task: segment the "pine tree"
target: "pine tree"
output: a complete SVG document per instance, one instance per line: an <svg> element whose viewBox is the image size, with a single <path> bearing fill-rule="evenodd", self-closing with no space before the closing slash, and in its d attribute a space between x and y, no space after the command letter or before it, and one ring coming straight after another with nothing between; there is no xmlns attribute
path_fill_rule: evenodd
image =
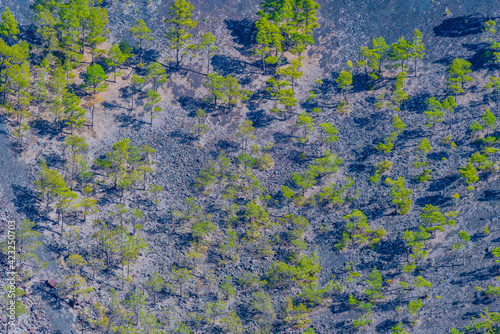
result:
<svg viewBox="0 0 500 334"><path fill-rule="evenodd" d="M185 268L177 268L173 267L170 272L169 277L170 281L179 288L179 296L183 298L183 290L186 284L193 281L194 277L191 273L191 271Z"/></svg>
<svg viewBox="0 0 500 334"><path fill-rule="evenodd" d="M370 302L374 302L378 299L382 299L385 297L381 294L383 279L382 274L378 271L376 267L374 267L367 279L367 283L370 285L370 289L365 289L365 294L367 294L370 300Z"/></svg>
<svg viewBox="0 0 500 334"><path fill-rule="evenodd" d="M153 122L153 118L157 117L153 113L158 113L162 111L162 109L158 107L154 106L157 104L161 101L161 97L159 93L152 89L149 89L147 93L147 103L144 105L149 108L150 108L150 125L152 126Z"/></svg>
<svg viewBox="0 0 500 334"><path fill-rule="evenodd" d="M468 186L467 190L473 190L474 186L472 184L478 181L479 181L479 177L477 175L477 170L471 163L469 161L466 167L460 167L459 170L461 175L465 182Z"/></svg>
<svg viewBox="0 0 500 334"><path fill-rule="evenodd" d="M385 183L391 186L390 194L392 198L392 202L397 208L399 215L406 215L410 210L412 205L412 201L409 196L410 196L412 192L404 187L404 183L405 179L402 177L398 177L396 181L389 178L385 179Z"/></svg>
<svg viewBox="0 0 500 334"><path fill-rule="evenodd" d="M276 72L276 74L287 79L287 82L290 82L291 88L294 93L295 81L299 79L303 76L303 73L299 70L302 66L301 60L302 62L303 57L299 57L291 61L291 65L283 68L279 68Z"/></svg>
<svg viewBox="0 0 500 334"><path fill-rule="evenodd" d="M486 86L485 87L492 90L492 92L494 92L496 96L497 113L500 112L500 78L496 78L492 76L490 76L489 80L490 80Z"/></svg>
<svg viewBox="0 0 500 334"><path fill-rule="evenodd" d="M495 28L496 26L496 22L492 20L490 20L485 22L485 26L483 30L488 36L487 40L489 41L490 45L490 51L488 52L488 56L492 56L492 60L497 64L500 64L500 41L496 41L494 37L495 36L497 32ZM484 38L480 39L484 41Z"/></svg>
<svg viewBox="0 0 500 334"><path fill-rule="evenodd" d="M32 98L28 91L30 87L30 76L31 76L29 64L27 62L23 62L20 64L13 64L7 67L4 71L4 73L7 78L7 90L16 98L16 103L17 123L21 123L22 110L26 110L29 105Z"/></svg>
<svg viewBox="0 0 500 334"><path fill-rule="evenodd" d="M154 272L154 273L150 275L149 280L146 284L146 286L150 292L153 296L153 303L156 304L156 299L157 293L161 291L164 287L165 283L162 277L158 272Z"/></svg>
<svg viewBox="0 0 500 334"><path fill-rule="evenodd" d="M16 259L15 263L20 269L23 264L25 264L30 267L33 267L37 269L43 269L48 265L40 259L37 254L37 250L43 243L39 241L41 234L33 229L36 224L27 218L19 220L16 224L14 236L15 244L16 246L14 250L16 254ZM10 239L0 242L0 248L4 254L11 254L12 250L12 243L7 242L12 238L8 238Z"/></svg>
<svg viewBox="0 0 500 334"><path fill-rule="evenodd" d="M38 27L36 32L37 34L43 42L44 49L48 52L53 52L59 50L60 43L57 34L56 25L56 21L48 9L44 9L34 16L34 21Z"/></svg>
<svg viewBox="0 0 500 334"><path fill-rule="evenodd" d="M233 106L238 104L238 102L247 100L252 93L251 91L241 89L238 79L230 75L229 75L224 78L223 83L223 101L227 102L230 110L232 110Z"/></svg>
<svg viewBox="0 0 500 334"><path fill-rule="evenodd" d="M113 68L114 78L114 82L116 82L116 79L117 75L121 75L123 73L119 72L116 72L117 67L123 65L127 60L130 56L131 55L123 52L118 44L113 44L109 50L108 53L108 57L110 57L106 59L107 64Z"/></svg>
<svg viewBox="0 0 500 334"><path fill-rule="evenodd" d="M217 74L211 73L210 72L207 76L207 82L205 82L204 86L207 87L211 95L210 97L206 99L206 102L210 102L213 101L214 103L214 107L217 107L217 100L219 99L223 99L224 97L223 91L224 87L224 77Z"/></svg>
<svg viewBox="0 0 500 334"><path fill-rule="evenodd" d="M146 81L144 77L141 77L137 75L133 75L131 79L131 85L132 89L131 98L131 110L135 109L134 108L134 99L135 95L145 83Z"/></svg>
<svg viewBox="0 0 500 334"><path fill-rule="evenodd" d="M151 37L151 31L146 25L144 21L145 20L139 19L134 26L132 26L129 30L132 35L139 41L139 63L141 63L143 51L142 49L143 43L145 44L155 39L152 35Z"/></svg>
<svg viewBox="0 0 500 334"><path fill-rule="evenodd" d="M426 227L426 231L434 233L435 230L444 231L444 227L447 222L445 217L440 212L438 207L431 204L427 204L424 208L420 216L422 221Z"/></svg>
<svg viewBox="0 0 500 334"><path fill-rule="evenodd" d="M236 136L240 139L243 145L243 149L246 149L248 142L249 139L255 139L256 137L255 133L255 129L253 126L253 122L247 119L242 122L242 124L238 126L238 132L236 132Z"/></svg>
<svg viewBox="0 0 500 334"><path fill-rule="evenodd" d="M20 32L16 21L14 15L10 12L9 7L5 7L5 8L1 15L0 22L0 37L12 40L17 40L17 36Z"/></svg>
<svg viewBox="0 0 500 334"><path fill-rule="evenodd" d="M406 67L404 63L410 57L411 47L411 43L407 42L404 37L400 37L397 42L392 44L392 49L390 53L390 58L394 61L396 62L401 61L401 72L405 72L406 71Z"/></svg>
<svg viewBox="0 0 500 334"><path fill-rule="evenodd" d="M409 95L404 91L405 86L405 82L407 73L404 71L402 71L398 73L396 80L394 84L394 87L392 100L396 106L393 110L398 111L400 110L399 106L403 103L404 103L409 99Z"/></svg>
<svg viewBox="0 0 500 334"><path fill-rule="evenodd" d="M464 84L468 82L472 82L473 80L472 76L468 75L471 71L470 67L471 63L465 60L460 58L455 58L448 68L447 73L448 71L448 81L447 83L449 88L455 95L464 92Z"/></svg>
<svg viewBox="0 0 500 334"><path fill-rule="evenodd" d="M322 131L322 134L324 134L323 142L328 143L331 145L339 139L338 134L339 132L337 128L330 123L322 123L319 125ZM330 150L332 150L332 146L330 146Z"/></svg>
<svg viewBox="0 0 500 334"><path fill-rule="evenodd" d="M267 328L273 323L276 318L276 314L271 299L265 292L261 291L257 291L252 294L252 299L250 303L250 308L258 313L257 320L261 327Z"/></svg>
<svg viewBox="0 0 500 334"><path fill-rule="evenodd" d="M48 92L47 88L48 80L48 69L44 65L43 60L40 67L36 68L35 73L35 81L33 85L33 89L32 94L33 100L37 105L38 116L40 117L41 111L45 109L46 104L48 97Z"/></svg>
<svg viewBox="0 0 500 334"><path fill-rule="evenodd" d="M196 136L200 138L202 136L211 129L208 126L205 122L207 115L205 111L201 109L198 109L196 113L195 117L197 120L197 124L194 125L192 129Z"/></svg>
<svg viewBox="0 0 500 334"><path fill-rule="evenodd" d="M378 77L376 78L382 78L382 66L385 60L388 58L389 54L390 46L386 43L384 38L383 37L379 37L372 40L372 49L376 55L375 59L378 65Z"/></svg>
<svg viewBox="0 0 500 334"><path fill-rule="evenodd" d="M265 90L270 93L270 95L278 100L278 103L283 105L285 109L281 110L277 107L271 109L270 111L276 113L280 113L282 110L284 114L284 120L288 119L287 118L287 112L289 112L293 106L297 106L298 100L295 96L294 90L290 86L289 88L290 83L285 80L281 80L271 77L267 81L268 86Z"/></svg>
<svg viewBox="0 0 500 334"><path fill-rule="evenodd" d="M216 45L216 39L211 32L206 32L201 35L201 41L197 48L199 49L197 50L205 51L207 60L207 76L210 72L210 63L211 59L215 54L218 50L218 48Z"/></svg>
<svg viewBox="0 0 500 334"><path fill-rule="evenodd" d="M281 44L284 39L279 28L275 25L270 22L266 17L262 17L254 24L257 30L256 41L259 46L258 48L254 50L254 54L260 56L262 60L262 70L265 75L266 72L266 64L276 64L278 61L278 52L284 51ZM272 47L275 51L275 56L269 56Z"/></svg>
<svg viewBox="0 0 500 334"><path fill-rule="evenodd" d="M199 21L191 19L193 15L192 13L193 7L189 1L183 0L174 0L169 13L171 18L164 20L169 26L166 37L170 45L170 49L175 51L176 66L178 69L183 58L179 56L182 50L192 46L188 45L192 37L190 31L196 27Z"/></svg>
<svg viewBox="0 0 500 334"><path fill-rule="evenodd" d="M314 127L315 123L313 121L312 117L306 112L304 112L299 115L297 119L297 125L301 128L303 129L303 134L300 138L301 144L302 142L303 146L308 139L307 134L314 131Z"/></svg>
<svg viewBox="0 0 500 334"><path fill-rule="evenodd" d="M70 135L65 138L64 143L65 147L70 149L72 156L71 154L72 165L76 165L76 158L79 152L85 151L88 147L88 143L86 141L84 137L74 135ZM75 173L71 173L72 175Z"/></svg>
<svg viewBox="0 0 500 334"><path fill-rule="evenodd" d="M58 285L63 295L70 295L72 299L71 300L73 307L75 306L77 296L80 295L86 296L86 295L94 290L94 288L88 286L85 278L77 274L78 275L74 275L68 276L64 279L62 283Z"/></svg>
<svg viewBox="0 0 500 334"><path fill-rule="evenodd" d="M102 67L96 63L87 67L86 78L86 87L92 87L94 95L97 92L102 92L106 90L108 85L104 83L105 84L101 84L109 77L105 73Z"/></svg>
<svg viewBox="0 0 500 334"><path fill-rule="evenodd" d="M364 68L365 75L365 79L367 82L369 77L375 80L378 79L378 75L374 72L378 69L378 55L375 50L370 48L366 46L360 48L359 56L360 60L356 62L356 65ZM368 68L372 69L368 72Z"/></svg>
<svg viewBox="0 0 500 334"><path fill-rule="evenodd" d="M99 107L103 101L103 99L101 95L94 95L92 94L82 106L84 106L86 108L90 108L91 114L91 127L93 127L94 123L94 115L96 107Z"/></svg>
<svg viewBox="0 0 500 334"><path fill-rule="evenodd" d="M84 109L80 105L81 101L79 97L72 93L67 92L63 98L63 104L65 117L67 121L66 124L70 126L70 133L73 134L74 127L81 127L85 122L85 113Z"/></svg>
<svg viewBox="0 0 500 334"><path fill-rule="evenodd" d="M148 65L147 70L147 78L152 80L153 82L153 88L156 93L157 89L157 85L160 85L169 81L165 73L165 70L163 66L157 62L153 62Z"/></svg>
<svg viewBox="0 0 500 334"><path fill-rule="evenodd" d="M109 22L108 18L108 14L106 9L101 7L92 7L89 14L88 21L88 34L86 40L91 49L92 57L92 63L94 62L94 58L95 54L104 54L106 50L98 49L97 48L98 45L105 42L106 38L105 36L109 35L109 29L105 29ZM85 45L85 40L82 44L83 48Z"/></svg>
<svg viewBox="0 0 500 334"><path fill-rule="evenodd" d="M494 129L496 128L496 117L491 112L489 108L488 107L485 111L485 112L482 117L483 122L486 128L495 130Z"/></svg>
<svg viewBox="0 0 500 334"><path fill-rule="evenodd" d="M410 333L404 330L403 324L404 323L400 322L399 323L391 328L391 334L410 334Z"/></svg>
<svg viewBox="0 0 500 334"><path fill-rule="evenodd" d="M348 71L344 70L342 70L336 80L337 83L343 93L344 98L347 102L346 94L347 90L351 88L352 88L352 84L353 80L352 74Z"/></svg>
<svg viewBox="0 0 500 334"><path fill-rule="evenodd" d="M81 30L80 32L81 25L85 22L81 18L81 14L87 12L88 4L83 4L73 1L67 6L61 6L58 15L59 20L56 27L59 32L61 49L64 50L65 56L72 61L80 61L84 58L81 53L80 36Z"/></svg>
<svg viewBox="0 0 500 334"><path fill-rule="evenodd" d="M83 208L84 220L84 222L86 222L86 218L89 214L98 212L97 205L97 200L89 197L86 197L80 201L79 204L80 207ZM84 189L84 194L86 195L92 190L89 186Z"/></svg>
<svg viewBox="0 0 500 334"><path fill-rule="evenodd" d="M422 41L422 33L417 29L416 29L410 45L410 50L409 57L410 59L414 59L415 65L415 76L417 76L417 61L418 59L422 59L425 55L425 47Z"/></svg>
<svg viewBox="0 0 500 334"><path fill-rule="evenodd" d="M49 85L53 93L52 98L52 102L50 105L50 110L54 113L56 117L57 122L63 115L63 105L62 101L64 96L67 91L67 84L68 84L64 70L63 66L56 66L53 70L49 81Z"/></svg>

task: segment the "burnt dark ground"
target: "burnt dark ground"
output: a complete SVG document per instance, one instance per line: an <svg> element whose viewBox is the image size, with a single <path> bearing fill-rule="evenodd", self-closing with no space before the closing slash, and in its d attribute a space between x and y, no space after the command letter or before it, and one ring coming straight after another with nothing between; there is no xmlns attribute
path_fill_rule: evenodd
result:
<svg viewBox="0 0 500 334"><path fill-rule="evenodd" d="M407 217L394 216L386 198L378 199L377 194L387 194L388 188L382 185L377 191L366 181L373 173L373 164L383 158L372 148L389 132L390 116L378 117L379 112L365 98L375 95L360 88L353 98L354 109L350 116L340 117L332 110L326 109L314 122L331 121L340 129L341 139L334 149L344 159L343 175L357 177L356 185L363 195L350 206L335 210L321 207L296 210L311 220L312 229L308 233L309 239L321 253L322 283L335 275L341 275L344 262L349 259L365 276L375 266L383 271L384 278L392 278L399 274L404 257L401 253L400 236L402 231L418 225L418 214L426 203L438 204L443 211L460 209L459 227L446 233L445 238L433 241L428 262L423 262L420 274L435 285L426 293L431 297L425 300L419 326L410 330L416 333L445 333L451 326L462 328L486 306L495 311L499 309L498 301L477 292L474 287L492 284L499 271L493 259L486 257L488 247L498 246L500 234L498 215L500 186L497 179L483 180L477 190L456 207L450 196L456 191L464 192L456 171L474 151L465 130L483 110L468 103L458 109L453 132L461 154L452 154L439 145L444 126L430 139L439 159L432 160L433 180L421 190L412 184L414 208ZM400 114L407 127L397 142L395 152L390 158L395 164L390 177L405 176L409 182L416 174L412 169L413 150L421 139L430 133L424 128L423 103L428 96L444 96L443 72L454 57L461 56L472 62L475 75L489 67L481 56L485 50L479 34L483 21L499 15L496 1L338 1L321 1L320 26L316 35L317 48L311 48L308 54L321 53L320 63L323 79L335 79L334 73L343 67L347 59L356 59L357 50L372 38L383 35L390 44L403 34L409 38L416 27L423 32L427 55L419 67L419 78L410 78L410 109ZM159 224L150 230L170 231L169 206L178 207L185 197L198 194L192 185L198 171L223 148L233 156L237 153L231 131L237 125L238 117L228 117L228 124L208 140L204 149L196 149L185 125L192 123L192 111L198 108L199 101L187 99L179 93L180 105L172 109L173 120L150 131L140 124L131 129L130 120L117 118L123 125L124 135L156 148L159 165L155 178L168 194L164 211L157 213ZM224 52L212 61L212 66L243 79L248 73L260 71L246 56L252 39L250 24L258 5L257 1L208 1L192 1L196 15L207 18L206 22L200 21L200 26L214 30ZM260 175L274 195L282 184L291 185L290 172L305 169L306 162L297 164L296 156L300 149L293 144L292 138L297 135L294 125L283 128L280 121L258 109L246 115L257 124L257 133L262 142L275 141L273 155L276 167ZM361 208L374 226L383 225L389 233L388 239L372 252L366 250L362 259L352 252L339 254L333 247L339 238L338 228L342 227L342 216L353 208ZM334 298L330 307L316 311L312 317L315 330L319 333L345 333L354 332L348 319L359 316L359 312L350 310L343 296ZM364 332L386 333L398 320L411 321L407 312L395 312L392 297L394 286L383 287L388 297L374 308L374 326ZM126 35L126 26L137 17L144 17L149 26L161 27L161 23L142 2L136 5L141 9L136 15L108 3L113 36ZM180 256L177 245L182 244L182 240L172 240L165 234L153 236L155 263L166 267ZM464 268L450 248L461 228L475 236ZM23 199L28 191L12 186L18 197L14 201L20 215L36 215ZM164 29L155 29L156 40L152 47L160 48ZM323 223L331 228L325 236L316 232ZM485 225L490 225L492 232L488 237L480 232ZM477 99L482 102L485 92L478 88ZM278 207L271 209L274 214L289 212ZM263 273L271 262L257 264ZM168 10L164 4L159 9L159 14L165 16ZM28 14L24 9L10 9L22 13L27 23ZM447 163L440 162L441 154L451 156ZM412 293L410 300L421 297L423 293ZM236 272L254 265L245 263ZM169 257L159 256L165 253L165 241ZM204 206L210 206L210 199L205 199ZM448 7L452 16L444 15ZM12 181L6 180L1 183L9 185Z"/></svg>

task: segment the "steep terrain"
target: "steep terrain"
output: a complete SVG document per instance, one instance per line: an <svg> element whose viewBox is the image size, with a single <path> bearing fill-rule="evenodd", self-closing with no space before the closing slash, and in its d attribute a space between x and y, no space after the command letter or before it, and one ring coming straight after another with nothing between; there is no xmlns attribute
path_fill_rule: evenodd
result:
<svg viewBox="0 0 500 334"><path fill-rule="evenodd" d="M495 101L484 87L492 75L498 75L498 66L487 60L488 44L482 40L485 21L500 16L500 8L495 0L485 1L347 1L319 1L319 26L314 35L316 42L304 52L303 77L298 80L295 92L299 102L287 118L268 112L275 104L265 92L267 76L262 75L260 62L250 52L254 46L254 23L259 5L258 1L192 1L194 15L199 21L199 31L211 31L216 37L219 50L211 60L211 67L223 75L231 74L254 95L235 108L212 108L206 99L204 57L185 60L182 70L166 65L169 81L160 88L162 111L150 126L143 99L138 97L138 106L130 111L129 78L138 61L132 60L116 84L110 81L101 108L96 112L93 129L87 126L76 131L90 143L85 155L90 162L105 155L120 138L129 138L134 145L146 144L157 151L150 156L156 163L148 181L164 188L159 205L154 205L151 195L141 191L141 184L126 193L124 201L128 208L137 207L145 213L140 236L149 244L150 252L143 251L130 270L131 283L121 276L130 269L118 262L91 279L91 270L82 270L95 290L75 308L44 283L53 279L60 283L70 270L63 264L68 252L60 238L56 211L46 215L33 184L40 159L44 158L50 168L65 171L64 137L69 133L40 125L33 126L32 144L21 152L8 141L6 128L0 138L0 184L3 221L29 217L43 236L44 246L36 252L49 267L34 274L28 290L45 311L46 320L40 321L36 310L22 317L24 329L36 325L35 333L76 333L85 317L76 315L97 300L111 309L110 287L119 291L118 300L141 288L156 271L172 284L171 268L189 268L194 276L183 292L165 285L154 298L146 291L147 307L169 334L184 323L198 333L222 333L220 315L216 322L197 320L191 314L204 314L204 304L218 301L225 293L219 287L230 274L237 295L223 298L250 331L256 333L263 316L250 306L254 293L262 290L270 295L277 320L272 323L270 333L303 332L307 329L285 323L286 316L301 314L287 311L287 297L293 296L298 304L302 285L241 284L243 274L255 272L261 280L269 279L269 270L276 261L287 262L293 247L289 241L292 224L280 218L288 214L305 217L309 222L303 238L309 244L304 254L318 253L321 267L317 280L322 288L330 279L344 285L343 292L333 290L306 312L316 333L389 333L400 321L410 333L448 333L452 327L462 330L487 307L494 312L500 311L498 297L484 292L490 286L498 286L499 267L491 251L499 245L500 186L497 173L480 172L474 191L467 190L459 171L480 148L468 130L474 121L479 121L488 107L499 117ZM383 78L374 82L374 89L368 89L362 68L353 69L353 87L348 94L350 113L341 115L336 109L343 97L335 80L349 59L356 63L360 47L370 44L372 39L382 35L389 45L403 35L410 40L416 28L422 32L426 55L418 64L416 77L411 61L405 86L409 99L399 112L374 106L378 96L384 92L388 101L399 69L383 69ZM172 54L166 47L164 18L168 16L169 3L109 1L102 3L108 11L110 36L104 47L123 39L132 40L127 29L142 17L155 37L144 57L146 63L156 60L165 65ZM306 198L331 182L344 185L348 176L355 182L343 205L322 203L301 205L283 196L282 186L290 187L297 195L303 191L292 182L292 172L303 172L330 147L343 160L337 173L319 178L318 184L304 192ZM452 60L459 57L470 61L474 82L467 84L465 94L459 94L451 126L447 120L432 129L426 127L426 100L432 96L441 101L448 96L446 71ZM215 185L210 195L195 186L199 172L218 157L222 149L231 162L230 170L241 175L251 169L265 189L262 193L248 185L242 195L230 200L222 196L230 177ZM416 231L422 222L421 213L428 203L438 207L441 213L459 211L456 222L433 234L424 244L428 254L411 274L402 270L412 249L402 240L405 230ZM89 258L95 250L93 235L99 229L92 221L100 219L120 226L108 215L123 198L100 179L96 184L99 212L71 222L80 229L83 238L73 252ZM372 228L383 227L387 234L375 246L365 244L339 251L337 247L346 223L344 216L361 209ZM407 215L399 215L391 201L389 184L370 182L376 162L390 160L394 166L384 177L405 177L405 187L411 190L412 208ZM206 238L207 248L195 251L204 255L188 260L185 255L197 245L187 218L173 212L190 210L184 201L192 196L218 229ZM264 230L261 244L244 241L248 224L245 206L259 195L271 196L258 202L267 208L270 220L282 223ZM374 267L383 275L381 292L385 297L373 303L371 324L356 329L352 322L367 313L348 302L349 296L366 301L366 281ZM275 163L267 170L238 168L238 156L245 151L253 155L250 144L264 145L274 143L267 151ZM416 147L426 137L434 150L426 156L433 178L424 184L416 181ZM239 237L239 260L222 264L219 249L231 223ZM5 1L20 23L23 37L32 38L31 12L26 3ZM406 126L397 139L393 151L385 155L374 148L390 134L392 118L397 114ZM206 109L209 132L199 139L191 131L197 109ZM235 135L244 119L252 120L256 136L245 148ZM311 113L315 126L304 146L299 142L305 130L296 123L303 110ZM330 146L323 143L318 124L329 122L337 127L339 140ZM400 281L412 282L418 275L426 279L433 287L400 289ZM463 230L471 237L462 253L452 249ZM313 103L306 102L310 89L318 92L319 113L312 112ZM232 203L240 205L236 221L227 224L228 208ZM414 315L406 309L409 301L423 300L422 310ZM75 69L75 73L84 73L91 60L89 55ZM349 284L348 262L361 277ZM450 134L457 148L442 142ZM94 166L93 170L100 178L105 172ZM77 85L83 82L84 74L75 78ZM498 162L498 152L489 157ZM285 54L288 63L295 57ZM314 87L317 78L323 82ZM494 129L489 135L498 136Z"/></svg>

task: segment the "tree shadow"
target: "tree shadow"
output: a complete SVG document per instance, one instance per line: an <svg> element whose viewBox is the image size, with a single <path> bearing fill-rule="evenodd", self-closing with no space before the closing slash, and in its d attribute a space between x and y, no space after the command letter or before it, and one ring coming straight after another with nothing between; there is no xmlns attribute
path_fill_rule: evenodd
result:
<svg viewBox="0 0 500 334"><path fill-rule="evenodd" d="M358 126L363 128L363 130L370 131L376 130L378 126L378 124L377 120L379 120L379 113L375 114L373 114L368 117L362 117L364 118L359 117L355 117L352 119L354 123Z"/></svg>
<svg viewBox="0 0 500 334"><path fill-rule="evenodd" d="M126 127L130 127L135 130L140 130L143 126L149 124L145 122L137 119L134 114L122 112L121 114L117 114L113 115L115 121L120 123L119 127L123 128Z"/></svg>
<svg viewBox="0 0 500 334"><path fill-rule="evenodd" d="M396 259L405 254L406 254L405 249L406 251L405 243L400 239L393 240L383 240L379 243L378 243L374 249L374 252L378 254L380 258L384 261L391 262L396 262L395 265L398 265Z"/></svg>
<svg viewBox="0 0 500 334"><path fill-rule="evenodd" d="M180 96L177 101L183 109L189 112L187 117L191 117L191 118L196 116L196 111L200 110L201 109L205 110L209 109L209 104L202 98L196 98L189 96Z"/></svg>
<svg viewBox="0 0 500 334"><path fill-rule="evenodd" d="M493 277L497 276L499 272L499 269L497 265L495 265L490 267L477 269L469 272L464 272L459 274L460 277L467 278L466 281L469 282L471 278L477 281L485 281L490 279Z"/></svg>
<svg viewBox="0 0 500 334"><path fill-rule="evenodd" d="M19 25L20 34L19 34L18 38L19 40L23 40L27 42L31 45L35 45L39 46L42 44L42 40L38 37L36 32L37 28L35 24L30 24L28 25Z"/></svg>
<svg viewBox="0 0 500 334"><path fill-rule="evenodd" d="M157 61L160 56L160 52L158 50L152 49L147 49L143 54L142 58L144 63L149 63Z"/></svg>
<svg viewBox="0 0 500 334"><path fill-rule="evenodd" d="M54 152L50 152L52 153L44 154L42 155L42 159L46 162L49 167L54 168L58 168L62 169L63 168L66 161L61 155Z"/></svg>
<svg viewBox="0 0 500 334"><path fill-rule="evenodd" d="M220 139L217 143L215 143L214 147L215 147L217 151L217 155L222 150L223 150L227 153L236 152L238 152L239 148L238 144L235 144L237 143L225 140Z"/></svg>
<svg viewBox="0 0 500 334"><path fill-rule="evenodd" d="M427 155L427 156L429 160L438 161L442 161L444 157L445 158L449 158L449 154L447 152L441 151L439 152L433 152Z"/></svg>
<svg viewBox="0 0 500 334"><path fill-rule="evenodd" d="M431 96L432 95L427 92L422 92L424 93L419 93L415 95L412 95L406 103L408 109L411 110L417 111L417 112L426 110L427 106L425 102L427 99L431 97Z"/></svg>
<svg viewBox="0 0 500 334"><path fill-rule="evenodd" d="M444 57L443 57L433 62L434 64L438 64L446 66L449 66L456 57L449 55Z"/></svg>
<svg viewBox="0 0 500 334"><path fill-rule="evenodd" d="M398 322L392 319L386 319L386 320L378 324L375 329L376 329L377 332L382 333L389 333L392 327L396 326L398 323ZM391 302L391 306L392 308L392 304Z"/></svg>
<svg viewBox="0 0 500 334"><path fill-rule="evenodd" d="M418 198L415 202L417 206L423 207L428 204L430 204L441 207L442 206L447 206L451 200L452 199L444 197L441 195L433 195L431 196L426 196Z"/></svg>
<svg viewBox="0 0 500 334"><path fill-rule="evenodd" d="M14 197L13 203L19 212L25 215L28 219L34 220L39 217L39 210L40 204L39 199L34 191L26 186L18 185L12 185L12 190Z"/></svg>
<svg viewBox="0 0 500 334"><path fill-rule="evenodd" d="M366 164L354 163L355 164L351 164L348 168L349 173L356 173L356 174L364 172L368 169L367 168Z"/></svg>
<svg viewBox="0 0 500 334"><path fill-rule="evenodd" d="M294 136L290 134L286 134L281 132L277 132L273 134L274 139L274 143L277 144L286 144L290 143Z"/></svg>
<svg viewBox="0 0 500 334"><path fill-rule="evenodd" d="M263 109L262 109L246 113L248 119L252 121L255 128L259 128L268 126L270 124L274 121L274 118L267 114L265 110Z"/></svg>
<svg viewBox="0 0 500 334"><path fill-rule="evenodd" d="M433 28L435 35L441 37L462 37L482 33L483 24L486 20L485 18L475 17L469 15L467 16L457 17L444 20L441 24Z"/></svg>
<svg viewBox="0 0 500 334"><path fill-rule="evenodd" d="M241 46L235 48L243 55L251 55L250 49L253 44L255 44L255 39L256 33L255 22L246 18L240 20L225 20L226 28L231 32L230 34L233 38L233 42Z"/></svg>
<svg viewBox="0 0 500 334"><path fill-rule="evenodd" d="M32 129L34 134L38 136L43 137L48 136L51 140L60 134L61 134L62 130L61 129L56 123L52 123L46 120L39 118L34 121L32 125Z"/></svg>
<svg viewBox="0 0 500 334"><path fill-rule="evenodd" d="M247 63L243 61L224 55L215 55L212 59L212 64L214 71L216 71L221 75L226 76L230 74L242 74L247 68Z"/></svg>
<svg viewBox="0 0 500 334"><path fill-rule="evenodd" d="M500 190L487 190L483 192L483 193L478 199L478 201L486 202L493 201L500 201Z"/></svg>
<svg viewBox="0 0 500 334"><path fill-rule="evenodd" d="M425 131L421 129L415 129L413 130L405 131L400 135L400 139L404 141L411 139L414 139L423 137L425 135Z"/></svg>
<svg viewBox="0 0 500 334"><path fill-rule="evenodd" d="M196 136L195 138L192 134L179 131L180 130L176 130L171 132L167 135L171 138L176 139L177 139L179 143L184 144L188 144L194 141L196 141Z"/></svg>
<svg viewBox="0 0 500 334"><path fill-rule="evenodd" d="M449 187L450 186L460 178L460 176L456 174L446 176L440 179L438 179L431 183L431 184L428 189L429 192L441 191Z"/></svg>
<svg viewBox="0 0 500 334"><path fill-rule="evenodd" d="M463 44L462 46L466 48L466 49L470 51L475 52L472 56L466 59L471 63L471 70L476 71L485 68L492 70L496 67L494 64L494 57L492 51L487 43L480 43L478 44Z"/></svg>

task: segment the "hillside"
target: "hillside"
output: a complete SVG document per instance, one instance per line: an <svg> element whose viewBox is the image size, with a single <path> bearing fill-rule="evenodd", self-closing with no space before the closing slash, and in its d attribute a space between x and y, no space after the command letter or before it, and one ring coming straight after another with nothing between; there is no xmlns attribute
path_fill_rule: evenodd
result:
<svg viewBox="0 0 500 334"><path fill-rule="evenodd" d="M495 1L380 0L372 1L212 1L47 1L26 2L4 1L0 23L0 114L0 233L3 294L0 305L0 333L497 333L500 329L499 141L500 37L498 31L500 8ZM16 221L16 262L9 263L8 221ZM14 301L18 319L9 325L6 307ZM14 299L7 279L13 270L16 274ZM169 8L177 3L177 15Z"/></svg>

